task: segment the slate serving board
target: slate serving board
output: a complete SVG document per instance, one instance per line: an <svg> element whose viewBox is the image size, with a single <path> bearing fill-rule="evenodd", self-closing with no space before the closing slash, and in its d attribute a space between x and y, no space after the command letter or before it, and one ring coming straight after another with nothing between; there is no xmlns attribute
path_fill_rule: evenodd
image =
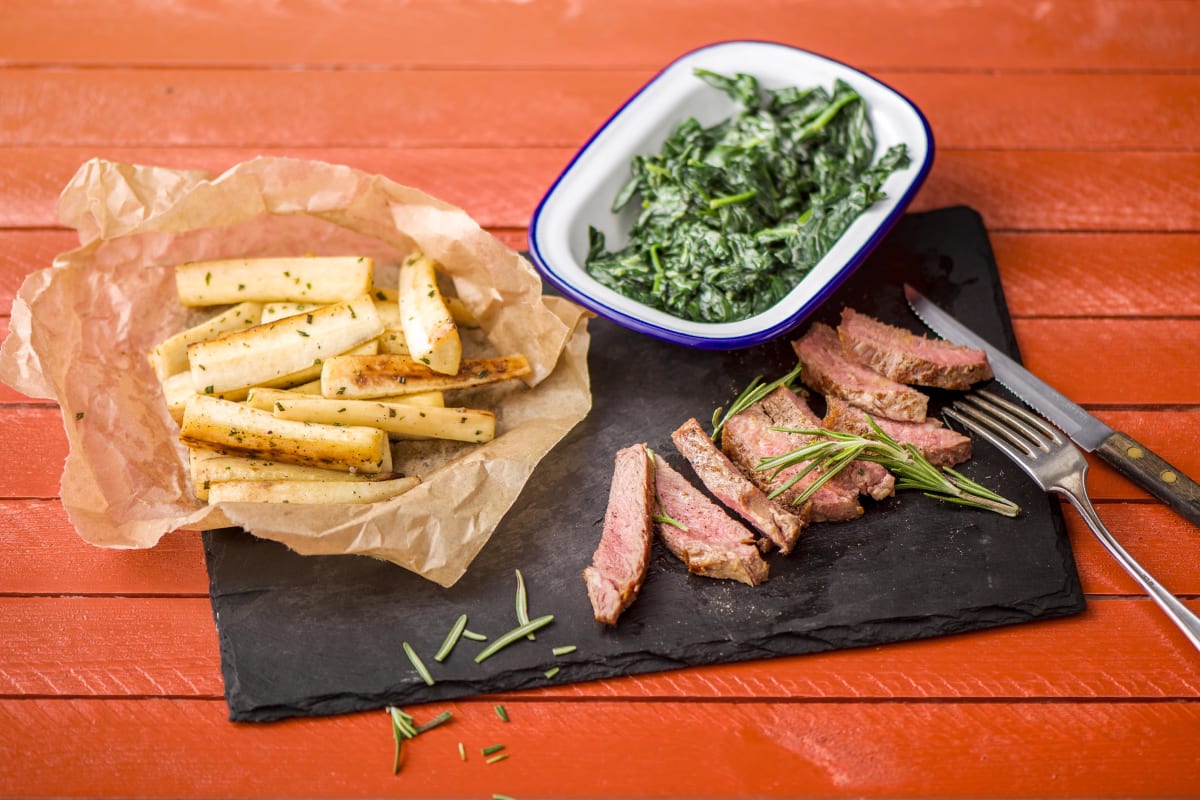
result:
<svg viewBox="0 0 1200 800"><path fill-rule="evenodd" d="M942 504L911 491L875 504L858 521L810 527L790 556L770 555L770 580L758 587L694 577L656 541L642 595L613 630L594 621L581 576L599 540L615 451L642 440L692 476L670 441L670 432L692 415L705 423L759 374L770 380L795 366L788 340L732 353L695 351L645 338L601 320L593 320L590 357L595 409L540 465L514 507L459 584L447 590L393 565L363 557L304 557L235 529L203 535L230 719L262 722L296 715L323 715L706 664L783 656L956 633L1079 613L1085 604L1058 506L1003 457L983 442L964 472L1022 505L1019 520ZM843 304L924 334L903 300L902 284L907 281L966 321L995 345L1016 357L1017 348L985 228L975 211L961 207L905 216L864 266L825 303L816 318L835 323ZM525 575L531 616L554 613L553 625L481 663L473 661L482 644L464 640L441 665L432 658L458 614L468 613L470 629L494 637L515 626L515 569ZM437 682L427 687L404 655L405 640L421 654ZM554 657L552 646L577 645L571 655ZM934 395L932 409L939 409L948 396ZM555 665L561 670L552 680L543 673Z"/></svg>

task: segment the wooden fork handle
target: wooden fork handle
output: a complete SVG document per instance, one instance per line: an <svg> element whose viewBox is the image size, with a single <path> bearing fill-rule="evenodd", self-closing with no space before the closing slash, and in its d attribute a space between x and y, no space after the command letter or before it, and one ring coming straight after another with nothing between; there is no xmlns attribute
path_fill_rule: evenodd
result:
<svg viewBox="0 0 1200 800"><path fill-rule="evenodd" d="M1195 525L1200 526L1200 485L1146 447L1119 430L1102 443L1095 451L1104 461Z"/></svg>

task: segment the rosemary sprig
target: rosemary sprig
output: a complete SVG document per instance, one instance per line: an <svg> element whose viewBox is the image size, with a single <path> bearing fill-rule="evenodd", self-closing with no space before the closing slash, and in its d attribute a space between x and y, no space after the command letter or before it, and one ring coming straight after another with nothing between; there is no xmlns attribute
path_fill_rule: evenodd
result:
<svg viewBox="0 0 1200 800"><path fill-rule="evenodd" d="M773 428L779 431L815 437L812 442L785 454L761 460L756 470L770 471L773 477L786 468L800 464L805 465L784 484L771 493L771 497L778 496L814 470L821 470L820 476L792 501L799 504L810 498L820 487L856 459L880 464L896 477L896 490L915 489L934 499L1014 517L1021 511L1019 506L952 469L935 467L910 443L901 444L886 433L867 415L871 433L860 435L824 429Z"/></svg>
<svg viewBox="0 0 1200 800"><path fill-rule="evenodd" d="M476 655L474 659L476 663L480 663L505 647L552 622L554 615L544 615L511 630L500 636Z"/></svg>
<svg viewBox="0 0 1200 800"><path fill-rule="evenodd" d="M802 364L797 364L795 368L783 376L767 384L761 383L761 376L756 377L729 407L728 412L721 408L714 410L712 422L714 428L712 438L716 442L724 426L730 418L745 410L781 386L792 386L802 371Z"/></svg>
<svg viewBox="0 0 1200 800"><path fill-rule="evenodd" d="M528 604L526 587L524 579L521 572L518 568L515 572L517 587L515 598L515 611L518 623L522 625L527 625L530 620L528 613ZM533 641L536 637L533 633L529 633L526 638Z"/></svg>

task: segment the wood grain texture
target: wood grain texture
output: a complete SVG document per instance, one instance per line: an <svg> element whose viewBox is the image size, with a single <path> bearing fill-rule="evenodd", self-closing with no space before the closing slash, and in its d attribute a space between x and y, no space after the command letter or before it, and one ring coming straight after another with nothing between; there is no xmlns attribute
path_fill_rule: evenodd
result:
<svg viewBox="0 0 1200 800"><path fill-rule="evenodd" d="M411 742L400 776L391 775L392 738L383 713L366 713L301 724L229 725L223 703L198 700L68 701L41 699L32 701L0 701L0 748L13 756L0 765L0 793L12 796L42 795L240 797L259 796L487 796L498 791L517 797L591 797L646 796L648 775L670 775L672 796L795 796L799 793L844 796L893 796L929 793L941 796L1185 796L1194 790L1194 741L1200 733L1200 705L1193 703L896 703L509 702L510 724L499 723L488 700L416 708L421 720L450 709L454 721ZM511 759L488 766L478 750L499 740ZM466 764L458 757L458 741L469 747Z"/></svg>
<svg viewBox="0 0 1200 800"><path fill-rule="evenodd" d="M547 0L534 4L480 0L411 0L399 6L382 0L333 5L311 2L266 6L243 0L196 0L139 6L137 15L115 0L82 4L66 1L13 0L6 4L7 24L0 31L0 55L7 64L119 64L211 66L375 65L393 67L658 67L689 50L712 41L742 38L784 41L868 68L956 69L1187 70L1200 65L1194 14L1189 3L1169 0L1116 0L1046 3L1035 0L989 0L985 2L876 0L847 0L832 5L814 0L764 0L751 4L704 0L672 0L655 4L663 24L649 24L640 0Z"/></svg>
<svg viewBox="0 0 1200 800"><path fill-rule="evenodd" d="M274 70L248 73L225 69L189 70L92 69L0 71L0 146L81 146L398 147L580 147L622 104L654 76L653 70L494 71ZM873 76L908 96L930 120L939 147L950 149L1105 149L1190 150L1200 145L1200 132L1190 122L1200 108L1200 74L914 74L880 71ZM313 114L311 109L337 107L337 114Z"/></svg>
<svg viewBox="0 0 1200 800"><path fill-rule="evenodd" d="M991 231L1051 231L1200 232L1200 152L965 151L939 150L931 174L913 202L912 211L964 204L979 210ZM343 164L412 185L464 209L484 227L517 229L527 226L540 199L575 153L569 148L462 149L314 148L134 148L104 146L68 148L0 148L0 169L7 179L0 187L0 227L19 228L56 226L58 195L81 165L94 156L120 162L205 170L215 174L259 155L298 157Z"/></svg>

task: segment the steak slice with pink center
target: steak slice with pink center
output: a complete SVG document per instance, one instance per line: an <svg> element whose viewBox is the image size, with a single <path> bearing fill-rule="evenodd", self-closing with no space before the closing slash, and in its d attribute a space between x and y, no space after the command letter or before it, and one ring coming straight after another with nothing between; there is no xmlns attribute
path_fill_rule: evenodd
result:
<svg viewBox="0 0 1200 800"><path fill-rule="evenodd" d="M654 469L643 442L623 449L616 454L601 540L593 556L593 563L582 572L596 621L615 626L619 617L636 599L646 575L653 537L655 505Z"/></svg>
<svg viewBox="0 0 1200 800"><path fill-rule="evenodd" d="M930 418L918 423L896 421L883 418L875 418L875 423L887 434L901 444L910 443L934 466L954 466L968 460L973 452L970 438L942 425L938 419ZM864 411L835 397L828 397L824 423L826 428L866 436L871 430Z"/></svg>
<svg viewBox="0 0 1200 800"><path fill-rule="evenodd" d="M825 395L839 397L869 411L872 415L907 421L920 422L927 417L928 398L919 391L885 377L846 355L836 332L828 326L821 323L814 323L805 335L791 344L803 365L802 379L807 386Z"/></svg>
<svg viewBox="0 0 1200 800"><path fill-rule="evenodd" d="M808 438L799 435L773 430L772 426L789 424L788 420L777 421L765 412L760 401L727 420L721 436L721 446L723 451L756 486L769 495L776 489L783 486L802 469L802 465L792 466L772 476L771 472L756 469L762 459L785 454L805 445ZM864 513L856 492L830 482L818 489L809 500L812 522L843 521L859 517ZM786 510L802 508L791 504L801 493L819 477L814 470L772 499Z"/></svg>
<svg viewBox="0 0 1200 800"><path fill-rule="evenodd" d="M655 484L662 515L671 520L658 522L658 535L669 550L684 562L690 573L708 577L737 580L753 587L767 580L768 566L755 544L755 534L710 500L664 460L655 455Z"/></svg>
<svg viewBox="0 0 1200 800"><path fill-rule="evenodd" d="M994 377L985 352L939 339L931 339L888 324L845 307L837 333L844 352L884 376L900 383L961 390L969 389L972 384Z"/></svg>
<svg viewBox="0 0 1200 800"><path fill-rule="evenodd" d="M764 492L749 480L725 454L720 451L695 418L691 418L674 432L672 438L678 451L686 458L705 487L719 500L767 537L784 554L791 552L808 520L810 505L803 505L795 512L785 510L769 500Z"/></svg>
<svg viewBox="0 0 1200 800"><path fill-rule="evenodd" d="M869 496L876 500L881 500L894 495L895 478L883 465L872 462L857 460L852 462L829 482L851 491ZM762 400L764 411L775 420L787 420L779 424L796 429L817 429L825 427L822 419L816 416L805 400L786 387L781 386ZM817 437L806 437L810 443Z"/></svg>

